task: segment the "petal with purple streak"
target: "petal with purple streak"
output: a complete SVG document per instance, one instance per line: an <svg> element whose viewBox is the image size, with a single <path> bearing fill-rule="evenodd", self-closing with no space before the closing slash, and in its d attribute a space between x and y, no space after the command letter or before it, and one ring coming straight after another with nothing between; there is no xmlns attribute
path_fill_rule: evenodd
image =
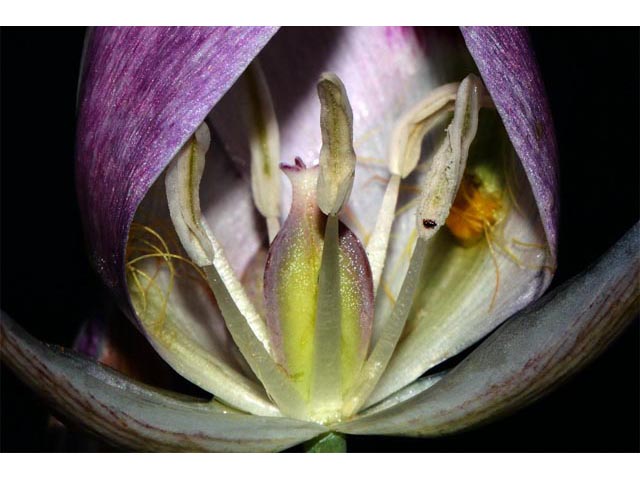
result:
<svg viewBox="0 0 640 480"><path fill-rule="evenodd" d="M325 428L317 424L285 418L264 417L244 414L217 402L204 402L196 398L154 388L135 381L109 368L62 348L46 345L33 338L3 312L0 312L0 339L3 361L64 418L73 419L76 424L102 439L122 448L139 451L180 452L184 451L253 452L282 450L326 432Z"/></svg>
<svg viewBox="0 0 640 480"><path fill-rule="evenodd" d="M78 102L78 118L76 175L78 194L88 239L92 247L92 261L107 285L125 299L124 252L129 227L139 203L173 156L275 31L275 28L244 27L236 28L97 28L90 31L86 43Z"/></svg>
<svg viewBox="0 0 640 480"><path fill-rule="evenodd" d="M505 27L463 27L462 32L466 42L501 117L513 145L522 163L531 185L540 213L552 254L556 256L559 203L558 198L558 175L557 148L552 119L541 76L536 62L528 33L525 28Z"/></svg>

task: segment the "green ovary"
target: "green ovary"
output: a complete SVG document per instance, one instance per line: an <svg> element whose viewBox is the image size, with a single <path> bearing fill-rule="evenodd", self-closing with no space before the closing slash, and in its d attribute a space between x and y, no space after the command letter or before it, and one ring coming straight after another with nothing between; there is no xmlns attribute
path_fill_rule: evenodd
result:
<svg viewBox="0 0 640 480"><path fill-rule="evenodd" d="M277 357L303 399L315 409L332 389L329 385L336 385L337 398L333 397L321 415L333 410L352 385L362 365L368 344L372 307L366 303L372 301L371 276L364 251L359 241L345 226L341 224L338 250L338 278L332 279L327 287L329 298L339 297L339 320L331 315L319 315L319 282L323 259L325 227L328 219L317 207L315 193L317 168L288 173L293 177L294 205L287 220L271 246L265 279L265 298L271 320L272 336L278 349ZM330 363L332 358L336 359L336 364ZM319 321L328 322L320 326Z"/></svg>
<svg viewBox="0 0 640 480"><path fill-rule="evenodd" d="M301 231L290 245L289 254L280 271L278 299L280 325L287 371L304 399L309 401L313 366L318 290L318 279L322 255L322 241L320 236ZM341 371L334 374L342 376L342 393L348 390L363 362L364 345L360 322L362 303L359 293L356 267L348 256L341 252L339 262L341 274L340 285L341 309L341 343L334 348L341 348Z"/></svg>
<svg viewBox="0 0 640 480"><path fill-rule="evenodd" d="M320 267L321 249L309 248L308 238L300 234L292 244L290 250L290 257L284 262L280 273L278 298L280 325L282 335L287 371L304 398L308 400L309 396L311 367L313 358L313 348L318 289L317 280ZM317 241L312 243L317 245Z"/></svg>

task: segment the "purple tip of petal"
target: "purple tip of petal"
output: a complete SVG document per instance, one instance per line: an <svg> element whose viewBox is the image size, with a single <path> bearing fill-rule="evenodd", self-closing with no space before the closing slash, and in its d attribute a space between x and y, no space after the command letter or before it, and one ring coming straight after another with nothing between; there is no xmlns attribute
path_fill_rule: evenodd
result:
<svg viewBox="0 0 640 480"><path fill-rule="evenodd" d="M558 200L558 173L557 148L552 119L543 84L534 56L527 29L514 27L462 27L462 34L501 117L511 141L521 161L532 186L552 254L556 256L559 205Z"/></svg>
<svg viewBox="0 0 640 480"><path fill-rule="evenodd" d="M209 28L129 28L97 28L90 31L86 43L78 102L76 181L79 201L94 265L108 286L125 298L124 254L129 227L140 201L174 155L246 67L277 30L271 27Z"/></svg>

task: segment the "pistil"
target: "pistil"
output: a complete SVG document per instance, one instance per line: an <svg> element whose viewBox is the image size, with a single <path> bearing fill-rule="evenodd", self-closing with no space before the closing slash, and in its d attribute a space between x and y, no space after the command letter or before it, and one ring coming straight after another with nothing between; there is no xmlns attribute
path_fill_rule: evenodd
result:
<svg viewBox="0 0 640 480"><path fill-rule="evenodd" d="M342 387L347 368L359 369L359 365L347 365L342 362L342 348L341 344L343 316L342 307L342 286L345 282L339 263L339 226L338 215L349 199L354 180L356 156L353 146L353 115L344 85L334 73L324 73L318 83L318 94L321 106L320 124L323 142L320 154L317 193L318 206L328 216L325 227L322 260L318 280L318 293L311 395L311 408L314 415L326 421L338 421L342 404Z"/></svg>

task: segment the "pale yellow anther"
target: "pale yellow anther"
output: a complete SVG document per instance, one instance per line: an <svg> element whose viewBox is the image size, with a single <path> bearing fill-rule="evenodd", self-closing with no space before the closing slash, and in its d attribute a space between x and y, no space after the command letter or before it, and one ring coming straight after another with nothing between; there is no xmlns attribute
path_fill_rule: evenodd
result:
<svg viewBox="0 0 640 480"><path fill-rule="evenodd" d="M213 262L214 254L214 248L211 242L211 233L207 225L203 220L200 206L199 187L205 164L205 155L209 148L210 142L210 134L208 126L204 123L199 126L194 135L181 149L168 167L165 182L169 207L173 223L185 249L193 262L199 266L207 265Z"/></svg>
<svg viewBox="0 0 640 480"><path fill-rule="evenodd" d="M478 122L478 115L483 87L481 81L474 75L470 75L461 82L457 92L453 120L449 126L444 140L428 166L417 213L417 230L422 239L428 240L444 225L458 190L466 165L469 148L476 134Z"/></svg>
<svg viewBox="0 0 640 480"><path fill-rule="evenodd" d="M247 89L248 103L247 120L247 127L249 131L249 144L251 156L251 184L254 203L257 209L266 218L270 242L279 231L280 206L280 194L281 190L279 164L280 149L279 140L279 131L272 100L264 74L257 60L254 60L247 70L243 78Z"/></svg>
<svg viewBox="0 0 640 480"><path fill-rule="evenodd" d="M432 91L398 119L394 127L389 145L389 170L391 174L386 189L375 226L367 246L367 253L371 266L375 292L377 292L386 259L388 245L399 193L401 180L410 175L415 169L419 161L424 137L440 122L444 115L453 109L459 82L444 85Z"/></svg>
<svg viewBox="0 0 640 480"><path fill-rule="evenodd" d="M419 162L422 144L425 135L442 119L442 115L452 111L458 88L460 84L457 82L444 85L432 91L413 108L404 114L397 122L392 134L390 145L389 169L392 174L405 178L413 171Z"/></svg>
<svg viewBox="0 0 640 480"><path fill-rule="evenodd" d="M348 200L354 180L356 156L353 146L353 115L344 85L334 73L323 73L317 86L321 107L321 120L322 146L320 154L320 172L318 178L317 196L319 208L327 215L337 215Z"/></svg>

